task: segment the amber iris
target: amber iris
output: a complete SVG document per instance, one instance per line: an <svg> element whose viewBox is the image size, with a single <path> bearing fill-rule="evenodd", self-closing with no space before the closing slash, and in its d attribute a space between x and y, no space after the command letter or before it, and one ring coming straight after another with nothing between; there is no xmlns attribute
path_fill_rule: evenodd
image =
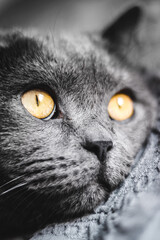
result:
<svg viewBox="0 0 160 240"><path fill-rule="evenodd" d="M121 93L114 95L110 100L108 106L108 112L110 117L115 120L119 121L123 121L127 119L131 118L134 112L134 108L132 99L127 95L122 93Z"/></svg>
<svg viewBox="0 0 160 240"><path fill-rule="evenodd" d="M23 105L27 110L30 114L39 119L44 119L50 116L54 112L55 108L55 104L53 98L46 92L42 90L30 90L23 94L22 98L21 99Z"/></svg>

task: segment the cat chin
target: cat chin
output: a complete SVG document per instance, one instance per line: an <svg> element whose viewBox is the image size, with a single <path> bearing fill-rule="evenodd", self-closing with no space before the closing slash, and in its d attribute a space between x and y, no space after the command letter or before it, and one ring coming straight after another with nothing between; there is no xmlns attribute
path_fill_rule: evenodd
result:
<svg viewBox="0 0 160 240"><path fill-rule="evenodd" d="M49 204L49 205L54 213L60 214L62 215L69 211L70 213L75 215L80 213L83 212L88 212L92 210L103 201L107 200L107 199L109 195L109 189L106 183L98 179L98 180L90 182L89 184L82 187L80 187L76 189L72 189L69 191L60 192L58 193L54 188L50 188L50 190L46 189L37 189L36 193L42 195L46 200L46 202L51 203L55 203L53 204ZM66 208L67 204L69 206Z"/></svg>
<svg viewBox="0 0 160 240"><path fill-rule="evenodd" d="M71 205L71 207L66 209L63 214L65 215L63 216L69 216L69 218L75 218L91 213L93 213L95 210L99 205L107 200L109 196L109 192L107 190L106 192L106 187L102 186L103 184L96 183L92 183L94 184L89 186L79 194L82 194L80 195L78 194L73 200L73 198L69 200Z"/></svg>
<svg viewBox="0 0 160 240"><path fill-rule="evenodd" d="M108 185L100 179L98 179L98 180L90 182L89 184L82 186L76 189L75 188L69 189L71 190L66 192L64 188L63 191L58 191L58 188L56 189L52 187L48 188L48 187L44 188L36 187L36 189L32 187L28 190L28 194L34 195L38 197L46 199L45 200L45 202L48 202L48 208L54 212L54 214L60 215L65 215L66 211L70 213L75 215L86 212L86 213L91 211L92 210L103 201L107 200L110 191ZM67 208L65 207L68 206Z"/></svg>

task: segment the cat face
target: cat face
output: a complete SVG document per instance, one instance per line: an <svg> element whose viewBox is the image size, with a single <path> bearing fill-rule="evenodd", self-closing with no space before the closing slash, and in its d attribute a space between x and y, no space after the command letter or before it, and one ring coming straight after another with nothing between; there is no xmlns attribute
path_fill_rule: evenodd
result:
<svg viewBox="0 0 160 240"><path fill-rule="evenodd" d="M56 48L52 46L52 38L47 39L44 45L36 39L17 35L16 40L7 47L1 49L1 80L0 123L1 129L1 171L7 172L7 178L12 179L22 176L19 182L25 183L26 192L30 190L46 195L46 199L52 199L53 205L48 207L54 211L64 214L87 211L94 208L108 196L108 192L120 183L128 173L135 156L145 140L153 122L154 116L153 112L154 102L149 92L145 86L141 75L126 67L110 56L102 49L98 49L85 37L72 40L62 37L55 42ZM48 120L42 120L33 116L26 110L21 101L22 95L26 92L35 89L40 89L50 94L56 105L56 114ZM134 105L134 115L126 121L116 121L110 118L108 111L108 105L113 95L123 92L131 97ZM96 142L111 142L109 149L104 145L105 159L97 154ZM55 203L57 197L61 200ZM57 209L53 206L58 205Z"/></svg>
<svg viewBox="0 0 160 240"><path fill-rule="evenodd" d="M13 33L6 37L5 45L0 50L0 110L0 130L1 138L0 151L1 157L0 161L1 185L8 181L13 180L11 190L4 194L0 203L6 213L6 206L11 208L10 219L19 219L17 225L22 222L31 226L37 222L44 222L68 218L92 211L96 206L107 199L109 192L117 186L127 175L137 153L146 139L155 119L155 101L147 89L142 75L122 61L109 53L101 45L97 46L89 36L70 36L65 34L54 39L50 36L40 38L31 34ZM48 119L40 119L29 113L22 102L23 95L33 90L45 92L53 99L56 109L55 113ZM133 104L134 112L128 119L122 121L113 120L109 114L108 107L113 96L117 94L127 95ZM15 210L15 202L19 203ZM2 192L7 191L3 187Z"/></svg>

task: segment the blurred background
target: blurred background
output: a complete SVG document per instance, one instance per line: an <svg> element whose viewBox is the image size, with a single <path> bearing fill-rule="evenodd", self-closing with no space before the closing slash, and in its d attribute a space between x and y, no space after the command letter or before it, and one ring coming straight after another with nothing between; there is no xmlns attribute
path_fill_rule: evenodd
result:
<svg viewBox="0 0 160 240"><path fill-rule="evenodd" d="M44 31L58 31L62 29L69 30L71 28L79 31L84 30L91 31L100 30L109 25L120 15L133 5L141 5L145 13L139 33L139 38L141 42L141 54L138 52L137 64L145 65L151 70L160 75L160 60L159 56L160 42L160 0L0 0L0 29L17 27L22 28L37 28Z"/></svg>
<svg viewBox="0 0 160 240"><path fill-rule="evenodd" d="M49 28L51 29L58 25L58 27L65 27L63 28L72 27L79 28L88 30L97 29L110 22L126 8L134 4L140 4L144 3L147 4L154 1L141 0L135 1L137 0L56 0L0 0L0 28L10 28L14 26L27 28L30 27L40 28L44 29Z"/></svg>

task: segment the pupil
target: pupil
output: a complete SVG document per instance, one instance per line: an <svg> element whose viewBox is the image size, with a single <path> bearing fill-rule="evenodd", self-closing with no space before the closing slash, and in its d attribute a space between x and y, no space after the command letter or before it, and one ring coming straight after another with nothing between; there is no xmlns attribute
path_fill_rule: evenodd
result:
<svg viewBox="0 0 160 240"><path fill-rule="evenodd" d="M37 94L36 96L36 102L37 106L39 106L39 102Z"/></svg>

